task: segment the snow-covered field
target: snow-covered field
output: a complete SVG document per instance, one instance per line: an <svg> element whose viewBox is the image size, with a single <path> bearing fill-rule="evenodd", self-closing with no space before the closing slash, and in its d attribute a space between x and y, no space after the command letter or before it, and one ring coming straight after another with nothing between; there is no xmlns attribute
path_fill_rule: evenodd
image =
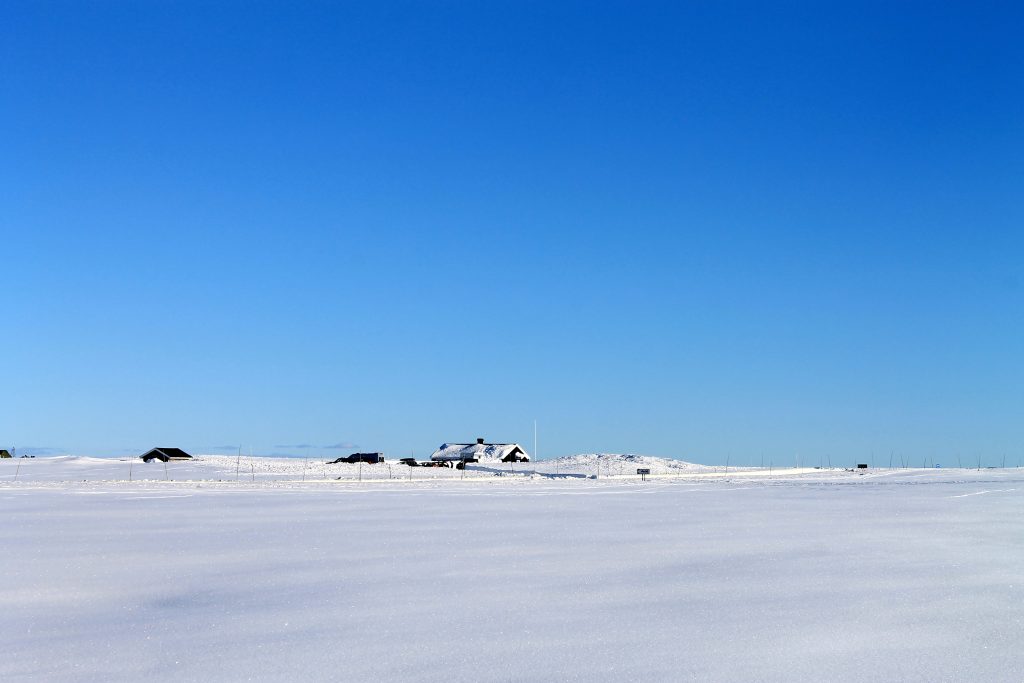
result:
<svg viewBox="0 0 1024 683"><path fill-rule="evenodd" d="M111 680L716 681L1024 681L1024 470L894 470L859 474L837 470L747 471L611 456L469 470L365 466L341 465L258 459L210 458L162 465L81 457L0 461L0 559L0 680ZM650 466L658 476L643 483L633 475L636 467Z"/></svg>
<svg viewBox="0 0 1024 683"><path fill-rule="evenodd" d="M155 460L145 464L137 458L120 459L67 456L0 461L0 482L56 483L101 481L228 482L269 484L324 481L453 481L478 480L500 482L503 478L637 478L637 468L648 468L654 477L681 476L721 477L745 471L748 475L775 475L779 469L707 466L663 458L636 455L584 454L531 463L486 462L469 465L467 469L420 467L411 468L394 460L379 464L329 464L321 459L313 459L204 455L189 461L173 461L166 464ZM813 467L799 472L812 472Z"/></svg>

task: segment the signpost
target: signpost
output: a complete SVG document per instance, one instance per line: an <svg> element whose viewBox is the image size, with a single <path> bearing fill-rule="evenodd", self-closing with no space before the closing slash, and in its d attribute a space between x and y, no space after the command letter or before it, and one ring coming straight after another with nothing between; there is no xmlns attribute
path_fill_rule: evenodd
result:
<svg viewBox="0 0 1024 683"><path fill-rule="evenodd" d="M645 477L650 474L651 474L651 470L648 468L637 468L637 474L641 476L642 481L645 481Z"/></svg>

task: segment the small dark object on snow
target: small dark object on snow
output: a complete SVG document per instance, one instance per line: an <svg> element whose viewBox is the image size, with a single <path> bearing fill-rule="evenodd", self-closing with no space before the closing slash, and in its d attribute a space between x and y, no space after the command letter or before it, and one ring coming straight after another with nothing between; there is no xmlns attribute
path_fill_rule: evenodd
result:
<svg viewBox="0 0 1024 683"><path fill-rule="evenodd" d="M864 463L860 463L858 464L857 465L857 469L866 469L868 468L868 464Z"/></svg>
<svg viewBox="0 0 1024 683"><path fill-rule="evenodd" d="M325 464L353 463L363 462L373 464L383 462L385 459L382 453L376 452L374 453L354 453L348 456L340 457L333 461L329 461Z"/></svg>

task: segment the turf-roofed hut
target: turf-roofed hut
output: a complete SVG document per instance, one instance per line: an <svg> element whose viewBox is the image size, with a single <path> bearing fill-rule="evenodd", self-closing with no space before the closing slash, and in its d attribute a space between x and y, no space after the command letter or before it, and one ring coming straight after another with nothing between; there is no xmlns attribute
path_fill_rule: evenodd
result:
<svg viewBox="0 0 1024 683"><path fill-rule="evenodd" d="M149 462L154 459L159 460L163 462L167 462L171 460L189 460L193 457L181 449L177 448L160 447L152 449L139 457L145 462Z"/></svg>
<svg viewBox="0 0 1024 683"><path fill-rule="evenodd" d="M432 461L478 462L489 461L514 462L529 462L529 456L522 447L514 443L499 444L493 443L487 443L480 437L475 444L455 443L451 444L447 443L442 444L431 456Z"/></svg>

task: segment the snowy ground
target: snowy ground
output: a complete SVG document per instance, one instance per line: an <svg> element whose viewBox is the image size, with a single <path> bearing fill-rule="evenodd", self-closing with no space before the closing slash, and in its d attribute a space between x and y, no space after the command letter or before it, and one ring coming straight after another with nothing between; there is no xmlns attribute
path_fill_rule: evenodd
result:
<svg viewBox="0 0 1024 683"><path fill-rule="evenodd" d="M529 463L486 462L468 465L468 469L409 467L391 459L381 464L327 464L323 459L313 459L204 455L189 461L173 461L166 464L155 460L145 464L137 458L120 459L67 456L0 461L0 482L65 483L69 482L126 481L278 483L342 481L413 481L478 480L500 482L500 477L527 478L637 478L637 468L650 468L653 477L719 477L745 472L749 475L774 475L783 471L778 469L707 466L669 459L635 455L587 454ZM798 472L813 472L814 468L806 468Z"/></svg>
<svg viewBox="0 0 1024 683"><path fill-rule="evenodd" d="M392 478L321 469L316 477L299 461L270 461L235 481L235 458L168 465L134 464L130 483L127 462L66 457L0 462L0 558L1 680L148 680L679 681L1024 681L1024 470L893 470L860 475L840 470L761 473L680 465L645 483L627 475L637 462L606 455L601 479L588 479L590 459L537 466L533 475L418 469L393 467Z"/></svg>

